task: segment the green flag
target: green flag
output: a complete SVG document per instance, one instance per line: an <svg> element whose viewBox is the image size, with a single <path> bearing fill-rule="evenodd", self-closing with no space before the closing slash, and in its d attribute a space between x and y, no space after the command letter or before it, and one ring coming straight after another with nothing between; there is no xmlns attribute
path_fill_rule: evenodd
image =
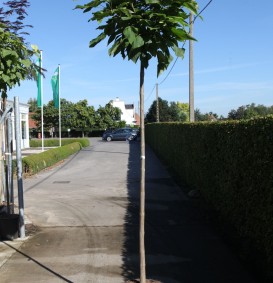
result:
<svg viewBox="0 0 273 283"><path fill-rule="evenodd" d="M53 99L55 108L59 108L59 66L55 71L51 79L51 82L53 94Z"/></svg>
<svg viewBox="0 0 273 283"><path fill-rule="evenodd" d="M40 107L42 106L42 74L40 72L36 71L37 81L37 106ZM36 62L36 65L39 66L39 67L41 71L41 57L39 57Z"/></svg>

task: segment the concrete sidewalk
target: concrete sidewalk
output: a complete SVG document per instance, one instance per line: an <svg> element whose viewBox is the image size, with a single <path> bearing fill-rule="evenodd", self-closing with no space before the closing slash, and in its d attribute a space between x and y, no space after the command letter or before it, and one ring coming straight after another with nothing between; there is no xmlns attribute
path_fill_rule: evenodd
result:
<svg viewBox="0 0 273 283"><path fill-rule="evenodd" d="M83 150L67 160L61 165L41 173L25 181L24 187L25 195L25 213L30 221L38 227L37 231L24 240L20 240L0 242L0 283L23 282L69 282L120 283L139 278L139 252L138 243L139 201L140 151L138 142L104 142L92 138L92 146ZM242 264L237 257L216 232L206 223L205 218L192 204L190 199L183 193L151 150L147 146L146 155L146 229L145 233L146 251L147 277L166 283L250 283L256 282L251 274Z"/></svg>

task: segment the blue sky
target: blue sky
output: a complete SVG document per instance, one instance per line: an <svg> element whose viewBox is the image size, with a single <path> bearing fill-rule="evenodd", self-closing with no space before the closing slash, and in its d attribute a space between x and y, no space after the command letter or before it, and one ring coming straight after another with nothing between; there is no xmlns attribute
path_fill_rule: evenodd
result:
<svg viewBox="0 0 273 283"><path fill-rule="evenodd" d="M194 37L198 40L194 44L194 94L195 98L194 107L199 109L203 113L211 111L226 116L231 109L236 109L240 106L253 103L269 106L273 105L273 39L272 35L273 25L273 0L266 0L259 2L252 0L213 0L202 14L203 20L197 19L194 25ZM99 105L103 106L111 100L118 97L126 103L134 103L137 110L139 99L139 65L122 59L119 55L112 57L108 57L108 49L105 42L91 49L88 47L89 41L98 35L96 23L87 22L91 14L83 14L81 10L72 10L76 5L87 3L89 0L32 0L25 23L33 25L33 28L28 30L30 34L26 39L29 43L38 45L43 52L43 67L47 69L46 76L44 80L44 104L53 99L50 80L59 63L61 67L61 97L73 102L85 99L97 109ZM156 61L152 60L149 67L145 74L145 110L147 111L155 98L155 83L159 84L159 96L168 101L188 102L189 92L188 83L189 79L188 70L188 42L185 46L186 50L184 61L179 58L169 74L172 65L157 79L156 74ZM8 94L9 100L18 95L20 102L25 103L31 98L37 98L37 89L35 81L25 81L18 87L13 88ZM209 0L198 1L201 10Z"/></svg>

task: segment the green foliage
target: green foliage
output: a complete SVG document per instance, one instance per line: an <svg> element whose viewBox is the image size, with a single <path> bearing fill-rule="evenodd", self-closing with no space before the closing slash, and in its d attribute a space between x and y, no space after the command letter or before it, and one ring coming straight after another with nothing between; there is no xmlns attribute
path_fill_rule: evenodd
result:
<svg viewBox="0 0 273 283"><path fill-rule="evenodd" d="M27 35L28 33L22 29L32 27L31 25L24 25L23 22L27 14L26 10L30 5L28 0L19 0L17 1L8 1L3 4L0 11L0 90L3 101L5 101L7 97L7 91L14 87L16 84L20 85L21 80L31 79L35 78L36 70L40 72L40 70L37 70L37 66L32 62L31 58L34 54L38 54L39 50L36 46L31 46L31 50L22 35Z"/></svg>
<svg viewBox="0 0 273 283"><path fill-rule="evenodd" d="M42 170L55 164L58 162L63 160L73 154L79 151L82 147L80 143L79 142L75 142L63 146L45 151L41 153L31 155L23 158L22 161L23 173L28 175L32 175L37 173Z"/></svg>
<svg viewBox="0 0 273 283"><path fill-rule="evenodd" d="M272 272L273 260L273 145L273 117L269 117L252 120L222 122L178 123L156 123L146 125L146 137L147 141L157 153L162 157L174 173L191 187L200 189L201 193L208 202L222 215L223 219L234 227L247 248L244 252L246 257L267 269L268 273ZM252 255L262 255L258 258Z"/></svg>
<svg viewBox="0 0 273 283"><path fill-rule="evenodd" d="M110 102L105 105L105 107L100 106L96 112L93 106L88 106L87 100L82 100L76 103L70 102L64 99L61 99L61 119L62 131L67 131L67 129L78 131L81 131L83 137L85 132L89 132L93 129L97 129L116 128L125 126L125 121L120 121L121 115L121 110L118 108L113 106ZM59 119L59 111L54 106L53 100L50 100L47 105L44 105L43 112L44 130L47 131L54 127L56 132L58 131ZM41 108L36 108L35 114L32 114L32 118L36 123L39 129L41 128Z"/></svg>
<svg viewBox="0 0 273 283"><path fill-rule="evenodd" d="M179 110L179 116L181 117L179 121L189 121L189 103L187 103L177 102L177 106Z"/></svg>
<svg viewBox="0 0 273 283"><path fill-rule="evenodd" d="M7 91L12 88L16 85L20 85L20 81L30 78L31 74L35 69L35 67L31 60L31 57L35 52L27 48L18 36L14 34L4 30L3 26L0 25L0 90L2 93L2 98L7 98Z"/></svg>
<svg viewBox="0 0 273 283"><path fill-rule="evenodd" d="M179 46L179 42L192 39L186 29L188 26L187 20L190 12L197 13L197 1L187 0L160 1L154 0L145 0L139 1L135 0L129 1L122 0L118 1L98 0L93 0L84 5L79 5L75 8L82 9L84 13L91 12L92 14L90 21L98 21L98 27L96 28L102 32L97 37L90 41L90 47L94 47L103 40L108 38L108 45L112 44L109 50L109 56L115 56L120 53L123 58L127 58L135 63L140 59L142 67L147 68L152 57L156 57L158 62L157 71L158 75L168 67L173 58L169 49L172 49L176 56L180 57L184 57L184 49Z"/></svg>
<svg viewBox="0 0 273 283"><path fill-rule="evenodd" d="M228 119L235 120L247 119L260 117L264 117L268 115L273 114L273 106L267 107L263 105L257 105L256 107L255 103L253 103L249 105L244 105L237 108L239 109L236 110L232 109L228 114Z"/></svg>
<svg viewBox="0 0 273 283"><path fill-rule="evenodd" d="M81 144L82 147L87 147L90 145L89 140L88 138L70 138L68 139L62 139L62 146L73 143L77 142ZM59 139L45 139L44 142L44 146L47 147L58 147L59 145ZM42 140L40 139L34 139L30 140L30 147L42 147Z"/></svg>
<svg viewBox="0 0 273 283"><path fill-rule="evenodd" d="M36 112L38 109L37 103L37 99L35 98L30 98L27 102L27 103L29 106L29 112Z"/></svg>
<svg viewBox="0 0 273 283"><path fill-rule="evenodd" d="M103 129L110 128L116 128L120 127L126 123L124 121L120 121L121 117L121 110L118 108L113 106L111 102L110 102L106 104L105 107L100 106L97 110L96 113L96 127L99 128Z"/></svg>
<svg viewBox="0 0 273 283"><path fill-rule="evenodd" d="M95 110L93 106L88 106L88 104L87 100L81 100L74 105L73 119L70 124L74 126L73 127L77 129L81 129L82 133L82 136L84 136L84 131L86 131L91 128L94 127L95 123Z"/></svg>
<svg viewBox="0 0 273 283"><path fill-rule="evenodd" d="M170 102L169 104L167 100L164 100L159 97L158 99L159 117L159 121L162 122L186 121L187 115L179 108L178 103L174 102ZM157 120L157 110L156 112L157 106L157 101L155 100L150 107L145 117L145 122L147 123L156 122Z"/></svg>
<svg viewBox="0 0 273 283"><path fill-rule="evenodd" d="M206 113L205 114L201 113L199 109L196 109L194 112L195 117L195 121L214 121L218 120L218 116L217 114L212 112ZM222 119L222 117L219 118Z"/></svg>

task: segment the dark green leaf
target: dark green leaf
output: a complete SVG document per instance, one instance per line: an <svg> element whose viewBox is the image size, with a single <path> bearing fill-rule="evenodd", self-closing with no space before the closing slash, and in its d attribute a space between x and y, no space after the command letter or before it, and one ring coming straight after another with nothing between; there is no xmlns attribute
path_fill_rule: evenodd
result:
<svg viewBox="0 0 273 283"><path fill-rule="evenodd" d="M107 36L103 33L101 33L98 37L90 41L89 46L91 48L95 46L105 38Z"/></svg>

